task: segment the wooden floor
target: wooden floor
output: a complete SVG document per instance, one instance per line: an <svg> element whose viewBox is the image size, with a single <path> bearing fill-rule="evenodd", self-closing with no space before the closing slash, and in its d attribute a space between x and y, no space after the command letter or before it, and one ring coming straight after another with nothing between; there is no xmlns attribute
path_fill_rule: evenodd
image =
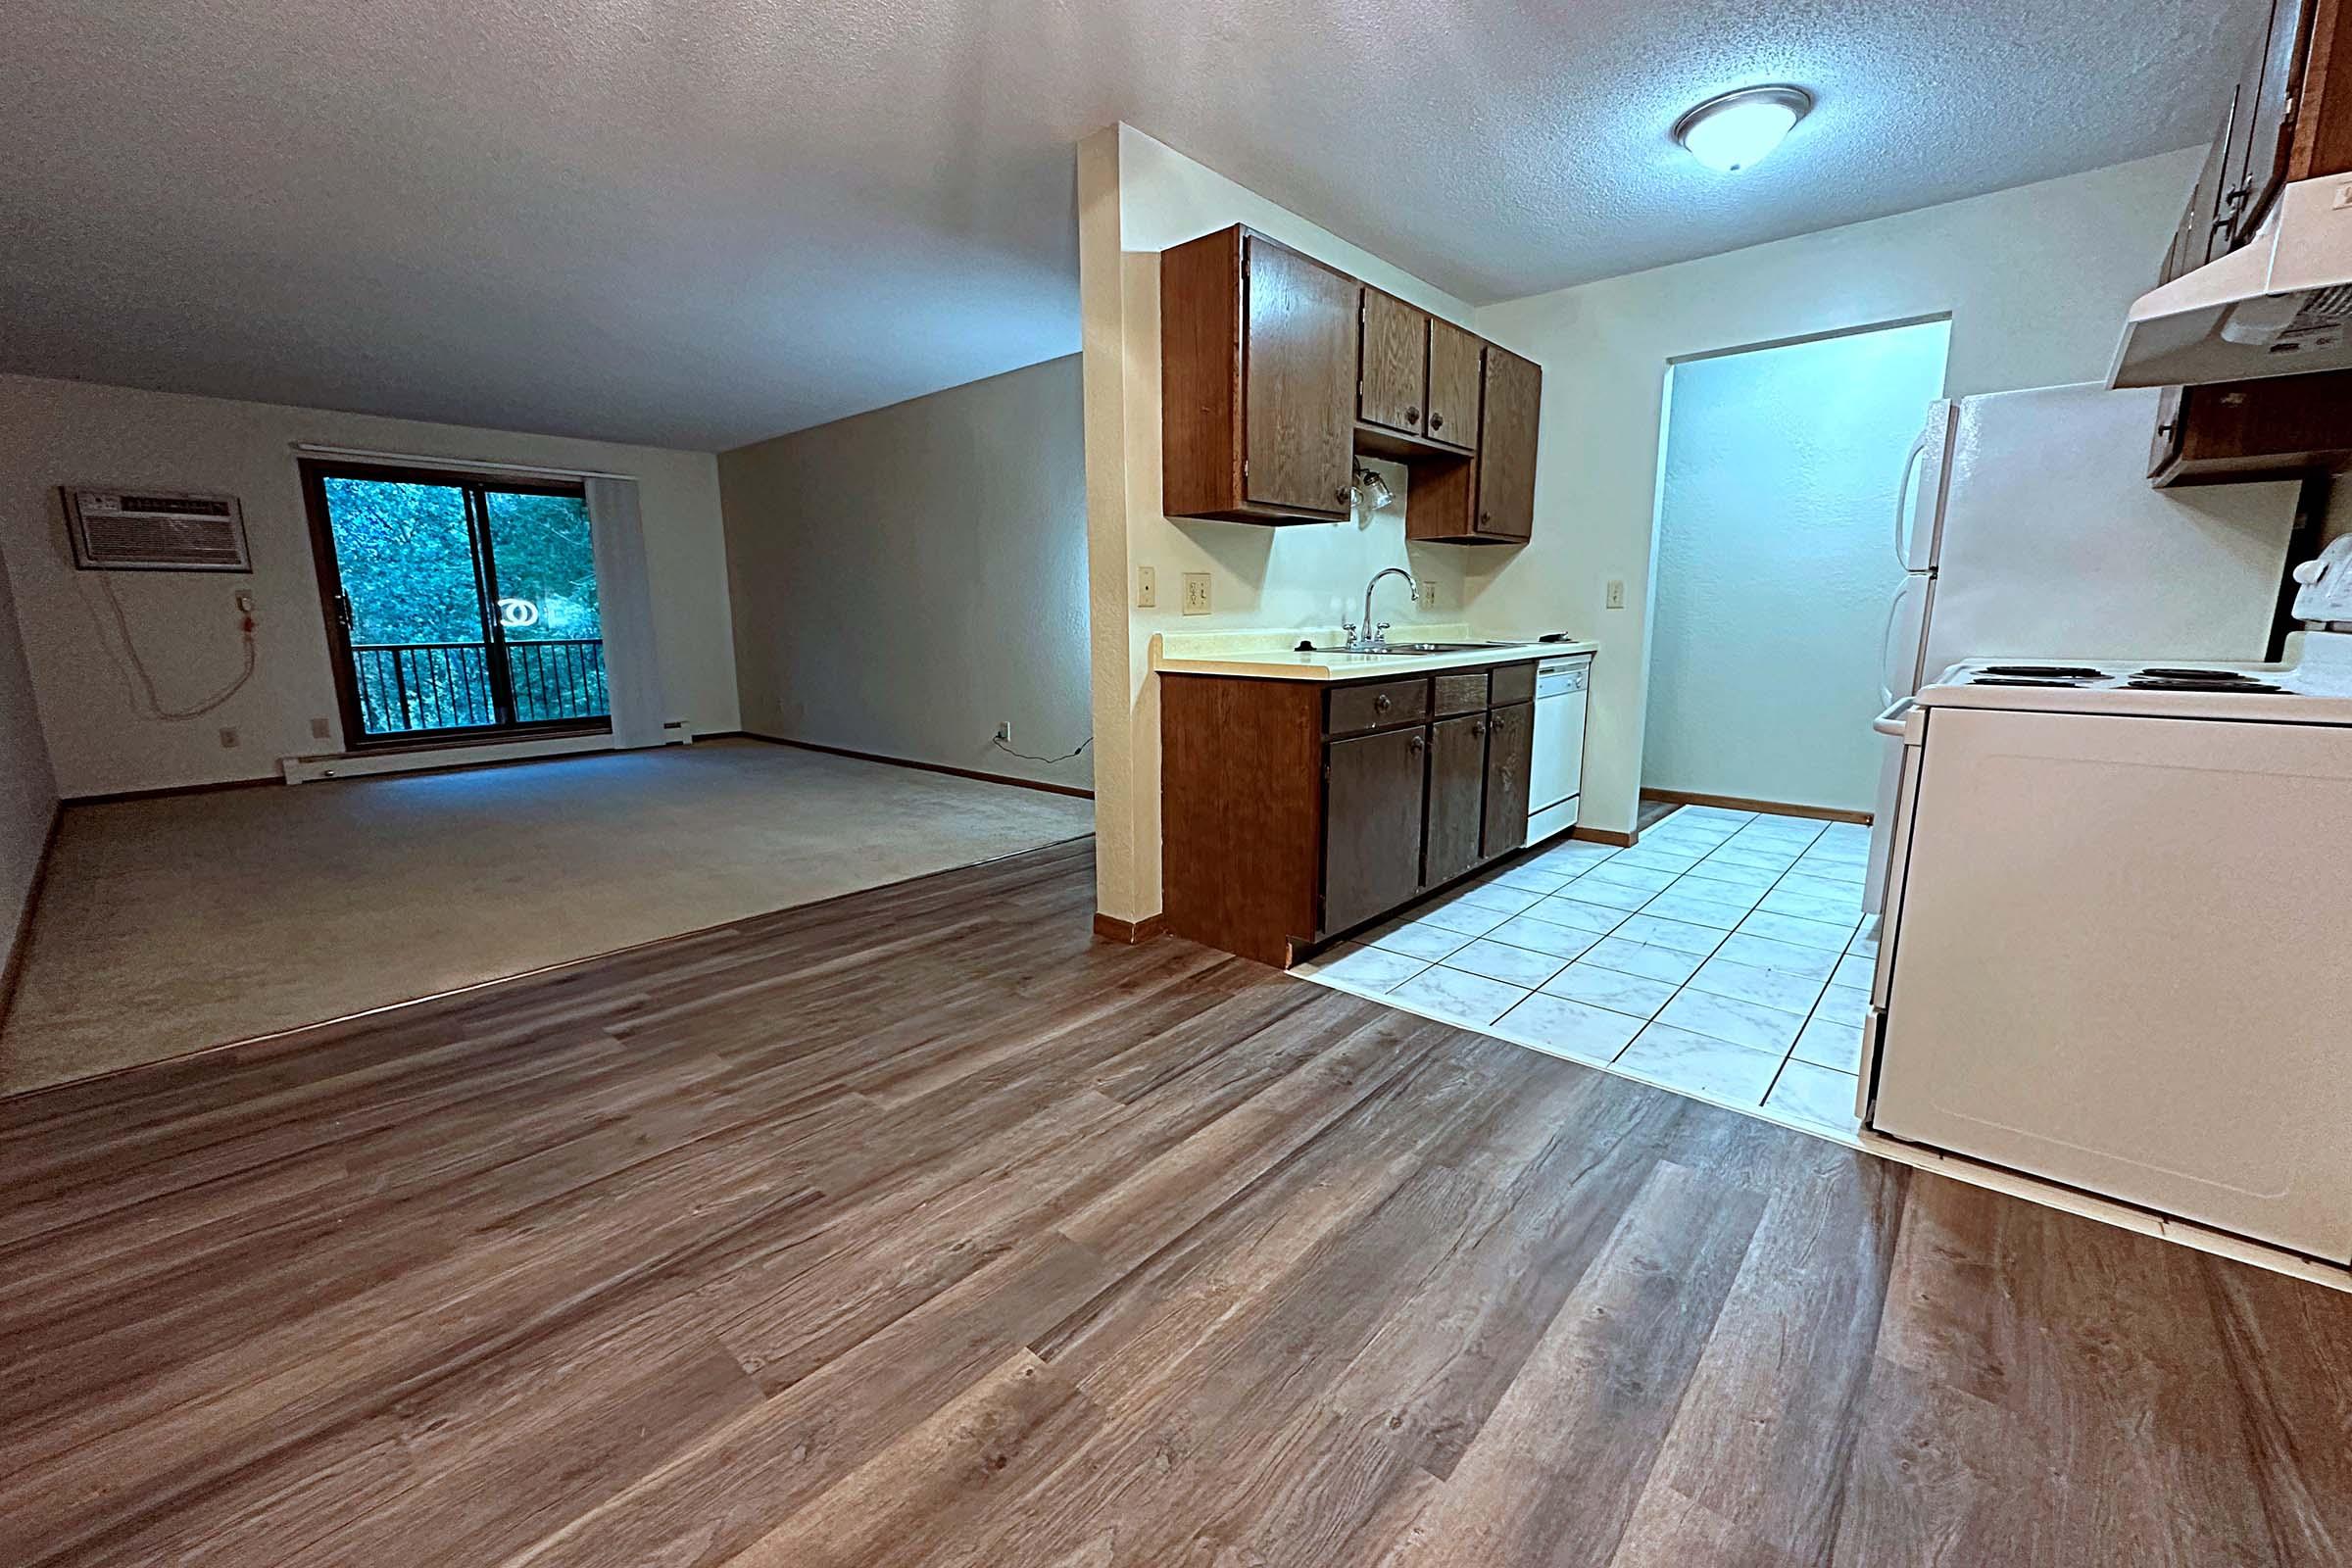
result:
<svg viewBox="0 0 2352 1568"><path fill-rule="evenodd" d="M1091 942L1092 868L1083 844L801 909L261 1052L171 1063L0 1104L0 1564L825 1566L1263 1568L1267 1565L2344 1564L2352 1550L2352 1298L1973 1189L1166 940L1133 949Z"/></svg>

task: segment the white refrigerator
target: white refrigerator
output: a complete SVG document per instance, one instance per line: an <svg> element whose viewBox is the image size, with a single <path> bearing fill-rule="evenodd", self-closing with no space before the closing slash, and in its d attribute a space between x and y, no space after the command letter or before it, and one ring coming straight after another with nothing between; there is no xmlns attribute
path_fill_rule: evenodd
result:
<svg viewBox="0 0 2352 1568"><path fill-rule="evenodd" d="M1910 451L1899 487L1891 545L1903 574L1889 604L1882 652L1882 694L1889 709L1961 660L2012 658L2027 661L2260 661L2278 603L2297 498L2292 481L2154 490L2145 480L2160 393L2083 383L1938 401ZM1902 742L1886 738L1874 823L1865 906L1879 910L1901 771Z"/></svg>

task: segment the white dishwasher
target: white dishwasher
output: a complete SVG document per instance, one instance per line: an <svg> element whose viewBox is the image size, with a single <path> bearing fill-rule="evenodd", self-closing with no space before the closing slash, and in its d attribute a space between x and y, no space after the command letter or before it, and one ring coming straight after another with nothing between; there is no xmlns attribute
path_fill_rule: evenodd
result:
<svg viewBox="0 0 2352 1568"><path fill-rule="evenodd" d="M1566 831L1577 823L1592 654L1587 653L1546 659L1539 666L1533 719L1533 753L1530 771L1529 823L1525 844L1532 845Z"/></svg>

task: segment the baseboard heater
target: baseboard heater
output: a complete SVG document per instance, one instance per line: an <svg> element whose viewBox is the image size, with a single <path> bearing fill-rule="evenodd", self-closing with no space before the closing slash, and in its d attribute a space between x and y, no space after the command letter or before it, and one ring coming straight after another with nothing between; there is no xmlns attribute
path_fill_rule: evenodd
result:
<svg viewBox="0 0 2352 1568"><path fill-rule="evenodd" d="M608 733L488 742L478 745L419 749L416 751L323 755L280 758L279 768L287 784L460 767L484 763L550 758L613 750L613 740ZM695 734L687 720L665 721L661 745L692 745Z"/></svg>

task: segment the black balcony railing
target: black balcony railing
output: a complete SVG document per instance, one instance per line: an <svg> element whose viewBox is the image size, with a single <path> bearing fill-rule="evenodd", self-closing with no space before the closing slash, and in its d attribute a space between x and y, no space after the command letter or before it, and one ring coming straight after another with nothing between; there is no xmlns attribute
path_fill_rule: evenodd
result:
<svg viewBox="0 0 2352 1568"><path fill-rule="evenodd" d="M371 735L602 718L610 714L610 702L601 639L550 639L492 643L354 644L352 650L365 732ZM513 719L501 716L492 660L499 660L512 700Z"/></svg>

